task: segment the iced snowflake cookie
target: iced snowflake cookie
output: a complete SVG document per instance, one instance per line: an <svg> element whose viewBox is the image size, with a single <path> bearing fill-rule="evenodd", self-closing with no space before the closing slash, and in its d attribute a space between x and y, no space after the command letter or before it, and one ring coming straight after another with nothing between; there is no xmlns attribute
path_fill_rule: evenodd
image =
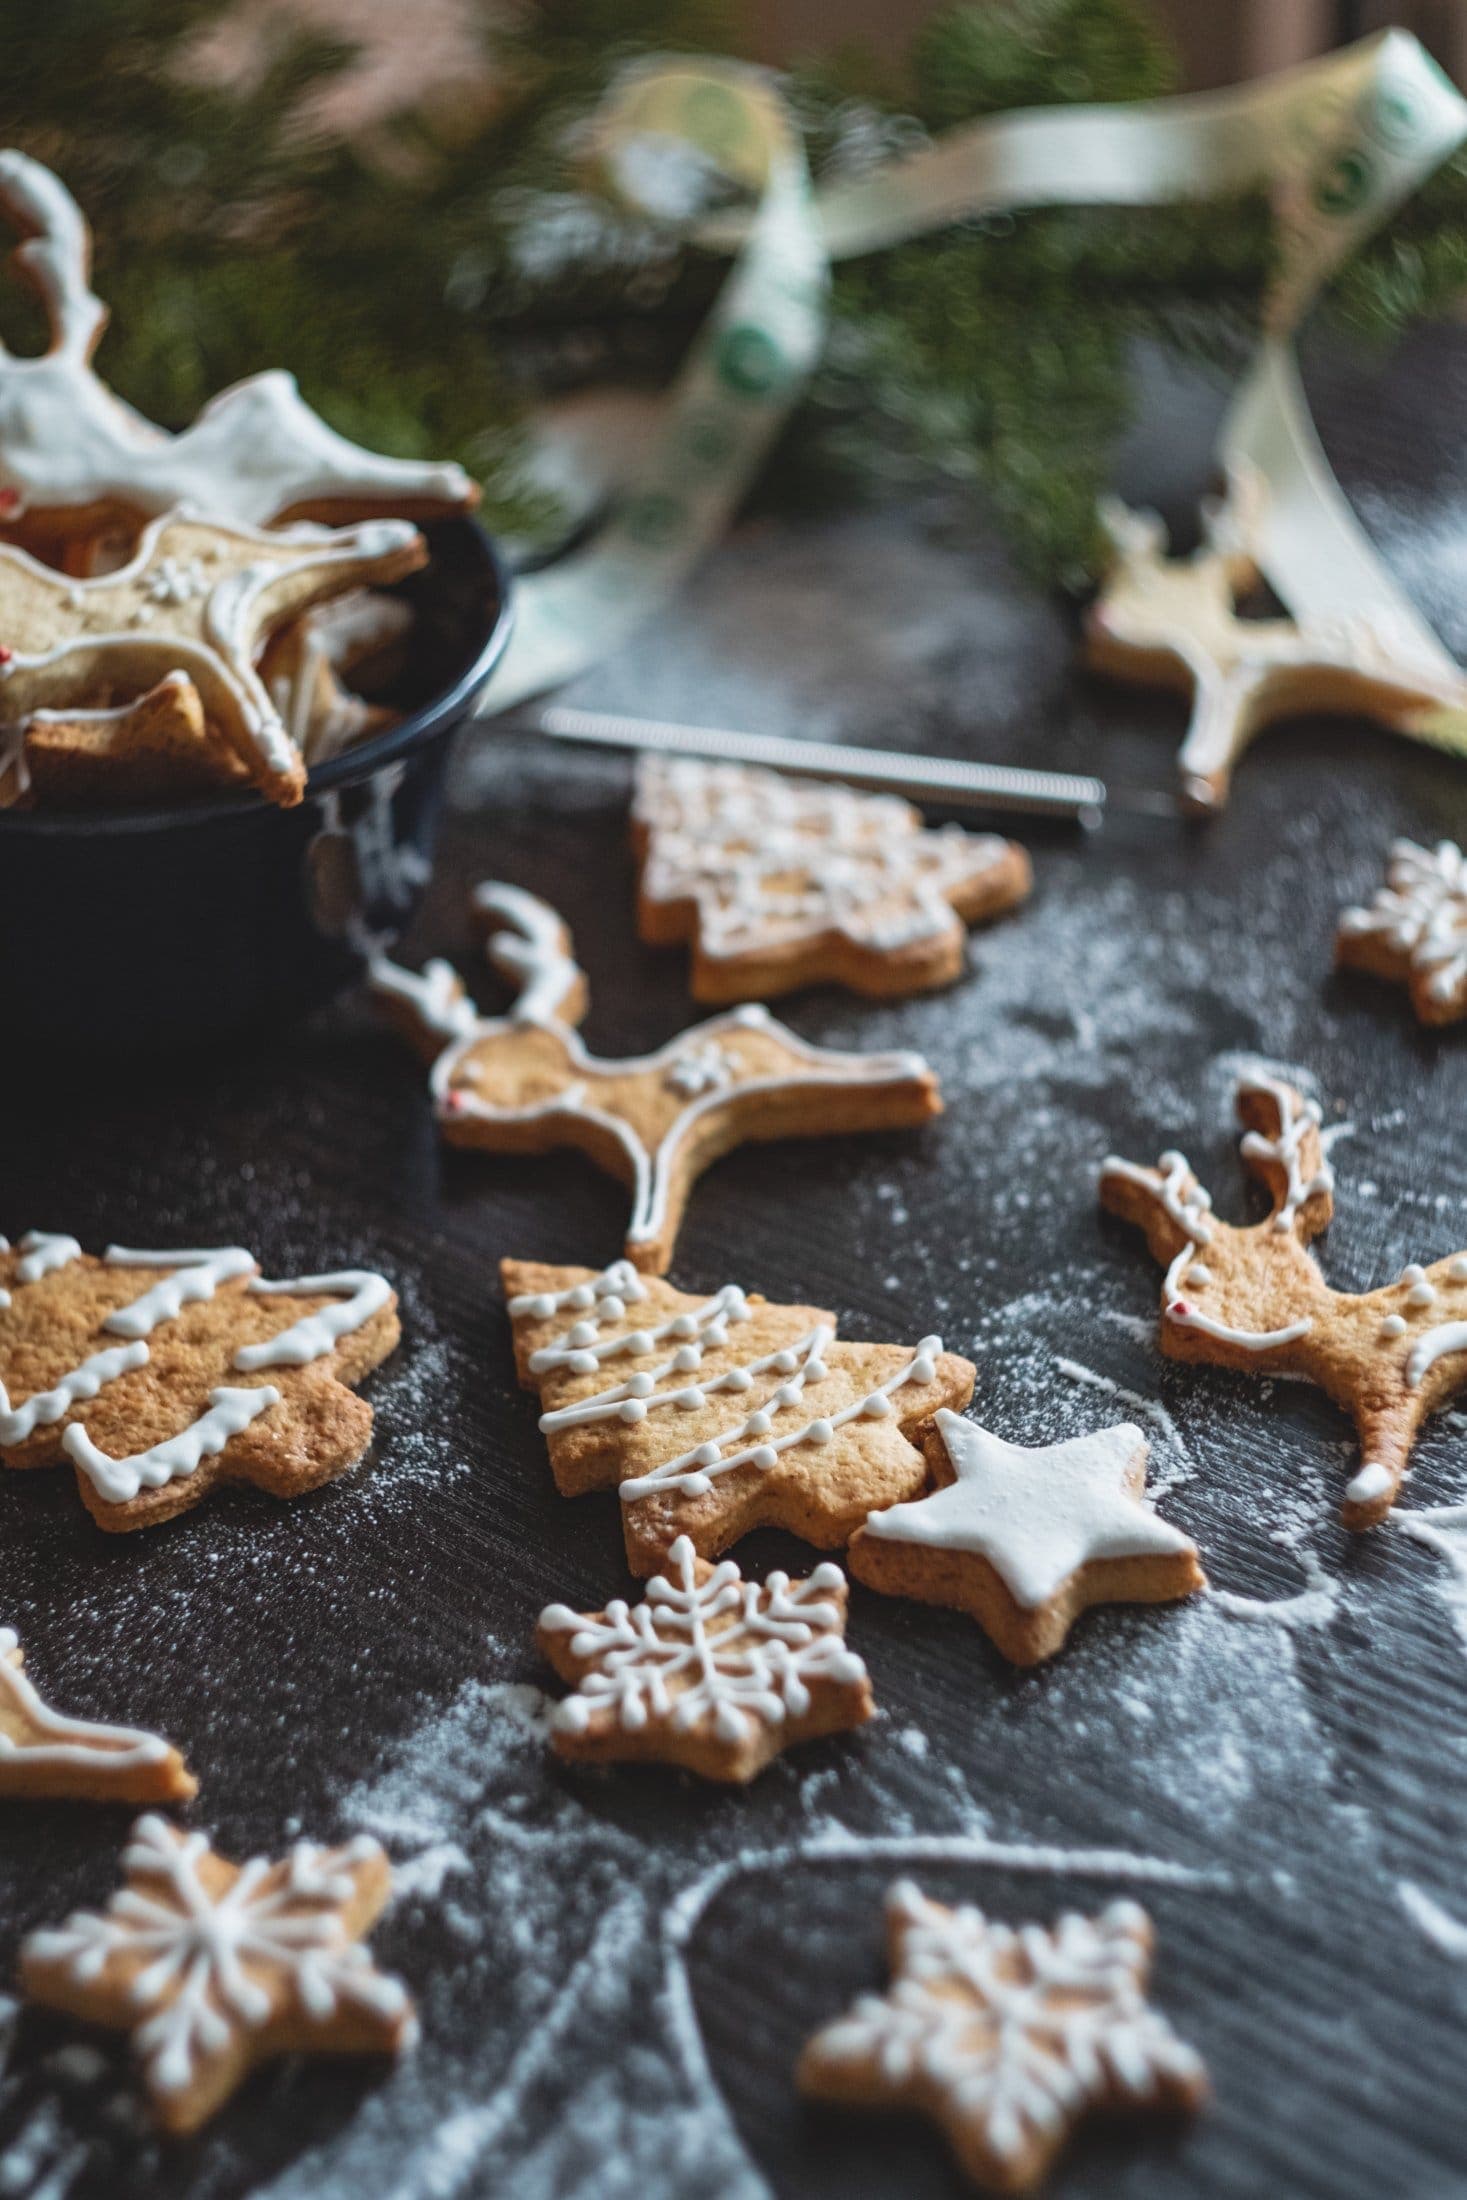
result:
<svg viewBox="0 0 1467 2200"><path fill-rule="evenodd" d="M1261 475L1234 473L1225 500L1204 509L1203 545L1190 556L1169 557L1160 519L1108 500L1101 515L1111 537L1114 563L1086 617L1086 652L1093 667L1122 679L1190 691L1193 699L1189 728L1178 758L1181 802L1203 813L1226 805L1234 766L1254 738L1274 721L1331 710L1366 716L1387 727L1417 727L1445 711L1467 707L1467 681L1419 659L1419 645L1362 616L1348 620L1243 617L1237 603L1260 583L1254 551L1268 489Z"/></svg>
<svg viewBox="0 0 1467 2200"><path fill-rule="evenodd" d="M871 1718L873 1706L865 1665L845 1644L847 1586L839 1568L824 1563L803 1581L772 1573L763 1585L744 1580L732 1560L709 1566L684 1535L668 1553L668 1573L649 1579L645 1600L634 1608L619 1599L600 1612L578 1613L558 1604L546 1608L537 1627L537 1644L549 1663L575 1690L559 1704L550 1728L555 1748L566 1759L589 1762L654 1761L680 1765L712 1781L748 1783L779 1753L798 1742L847 1730Z"/></svg>
<svg viewBox="0 0 1467 2200"><path fill-rule="evenodd" d="M821 1309L772 1304L730 1283L706 1298L688 1295L621 1262L602 1272L508 1260L501 1264L520 1381L538 1391L555 1484L567 1496L603 1487L619 1490L628 1565L638 1576L656 1573L684 1535L701 1558L712 1559L758 1526L782 1526L823 1550L843 1547L871 1510L917 1496L926 1484L926 1464L909 1433L941 1407L964 1404L971 1395L975 1369L929 1336L910 1346L837 1342L835 1316Z"/></svg>
<svg viewBox="0 0 1467 2200"><path fill-rule="evenodd" d="M1033 885L1029 858L1016 843L951 827L926 831L920 813L900 800L742 766L652 756L640 759L632 817L634 842L641 861L638 932L649 944L693 943L691 990L696 999L712 1003L763 999L813 982L834 981L866 995L892 996L947 984L963 970L966 925L997 914L1024 899Z"/></svg>
<svg viewBox="0 0 1467 2200"><path fill-rule="evenodd" d="M1348 907L1340 917L1336 939L1336 963L1407 986L1415 1015L1425 1024L1440 1025L1456 1021L1467 1012L1467 859L1455 842L1441 841L1431 850L1401 838L1390 847L1385 883L1367 906Z"/></svg>
<svg viewBox="0 0 1467 2200"><path fill-rule="evenodd" d="M633 1210L624 1249L637 1268L660 1274L669 1265L686 1200L694 1181L711 1162L744 1142L897 1128L921 1123L942 1109L936 1077L919 1055L841 1053L809 1045L758 1007L747 1007L693 1027L651 1055L614 1061L590 1055L572 1027L586 1006L585 979L571 957L568 930L545 904L520 889L485 884L475 894L477 912L490 926L488 957L520 987L516 1003L504 1017L480 1018L436 963L421 979L380 957L371 967L371 983L393 1020L433 1061L431 1087L440 1129L450 1143L502 1153L539 1153L575 1146L632 1190Z"/></svg>
<svg viewBox="0 0 1467 2200"><path fill-rule="evenodd" d="M90 290L90 237L75 202L53 173L18 151L0 152L0 210L22 237L13 262L39 295L50 319L50 346L42 356L0 355L0 524L61 562L64 545L112 530L134 530L142 520L183 504L226 521L258 526L299 518L340 522L382 515L416 519L471 505L478 497L474 485L459 467L379 457L336 434L302 401L292 376L279 370L253 376L218 395L182 434L169 434L144 420L97 379L89 361L107 321L106 309Z"/></svg>
<svg viewBox="0 0 1467 2200"><path fill-rule="evenodd" d="M867 1994L807 2043L798 2065L798 2084L808 2097L846 2107L913 2110L939 2125L963 2170L980 2189L1001 2194L1029 2191L1042 2179L1076 2123L1092 2110L1195 2112L1209 2095L1206 2066L1145 1998L1154 1937L1150 1919L1135 1902L1117 1901L1095 1918L1066 1913L1053 1926L1000 1924L969 1905L951 1909L925 1898L911 1882L899 1882L886 1898L891 1986L886 1995Z"/></svg>
<svg viewBox="0 0 1467 2200"><path fill-rule="evenodd" d="M1167 1268L1162 1297L1160 1348L1171 1358L1218 1364L1265 1378L1290 1373L1319 1385L1356 1423L1363 1462L1346 1487L1341 1519L1351 1530L1372 1527L1390 1511L1423 1419L1467 1385L1467 1253L1406 1268L1395 1283L1359 1296L1330 1288L1306 1248L1332 1219L1334 1178L1320 1148L1320 1108L1279 1078L1242 1080L1237 1098L1243 1161L1270 1193L1271 1213L1252 1227L1239 1228L1220 1220L1182 1153L1169 1150L1152 1169L1109 1156L1101 1168L1102 1205L1143 1230L1152 1255Z"/></svg>
<svg viewBox="0 0 1467 2200"><path fill-rule="evenodd" d="M352 1389L394 1349L399 1337L395 1294L382 1276L360 1270L268 1282L242 1247L150 1252L111 1246L100 1259L83 1253L73 1237L31 1231L12 1250L0 1239L0 1462L15 1469L73 1463L81 1497L100 1527L121 1532L153 1524L198 1504L219 1482L247 1481L279 1497L295 1496L343 1473L367 1448L374 1416Z"/></svg>
<svg viewBox="0 0 1467 2200"><path fill-rule="evenodd" d="M136 1803L188 1801L198 1789L179 1752L159 1736L129 1728L86 1721L58 1713L43 1701L22 1669L23 1654L14 1630L0 1625L0 1797Z"/></svg>
<svg viewBox="0 0 1467 2200"><path fill-rule="evenodd" d="M103 1912L76 1912L61 1926L32 1933L21 1945L20 1978L27 1999L87 2022L133 2033L151 2108L165 2131L186 2135L210 2118L258 2062L293 2054L395 2054L413 2043L417 2026L402 1983L378 1970L361 1942L388 1902L392 1875L383 1849L363 1836L332 1850L303 1841L275 1864L258 1858L238 1867L214 1853L202 1832L183 1833L151 1814L138 1821L122 1860L124 1883Z"/></svg>
<svg viewBox="0 0 1467 2200"><path fill-rule="evenodd" d="M305 764L254 664L272 629L325 599L370 583L387 584L426 563L426 545L416 529L402 520L381 520L333 531L307 525L272 531L230 526L181 512L156 520L145 530L128 565L93 579L75 579L52 570L16 547L0 545L0 727L24 727L39 710L71 715L128 701L178 672L195 687L206 716L260 790L284 805L299 801L304 788Z"/></svg>
<svg viewBox="0 0 1467 2200"><path fill-rule="evenodd" d="M873 1514L851 1542L848 1562L855 1578L880 1591L970 1612L1008 1659L1031 1666L1057 1653L1081 1613L1097 1603L1175 1601L1206 1585L1194 1543L1153 1511L1144 1498L1148 1447L1140 1431L1127 1423L1036 1450L1008 1443L946 1409L920 1433L937 1487L933 1493Z"/></svg>

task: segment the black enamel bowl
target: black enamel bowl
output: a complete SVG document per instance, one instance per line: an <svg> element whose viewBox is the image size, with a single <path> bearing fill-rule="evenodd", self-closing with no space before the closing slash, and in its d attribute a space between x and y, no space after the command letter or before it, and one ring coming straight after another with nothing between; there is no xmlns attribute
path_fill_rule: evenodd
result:
<svg viewBox="0 0 1467 2200"><path fill-rule="evenodd" d="M395 589L417 615L408 669L399 688L383 698L407 713L395 727L315 769L301 805L284 811L251 792L164 809L59 813L0 810L0 1052L19 1063L44 1048L173 1049L279 1021L320 1004L358 975L367 952L393 942L411 919L426 882L451 735L470 713L509 637L508 583L495 547L475 521L455 517L426 525L431 562Z"/></svg>

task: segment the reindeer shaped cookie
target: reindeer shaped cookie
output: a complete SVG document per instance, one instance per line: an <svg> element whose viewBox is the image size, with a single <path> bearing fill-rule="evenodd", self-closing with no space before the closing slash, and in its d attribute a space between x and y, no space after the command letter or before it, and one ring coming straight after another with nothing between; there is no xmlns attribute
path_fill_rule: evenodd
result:
<svg viewBox="0 0 1467 2200"><path fill-rule="evenodd" d="M474 895L475 910L489 925L488 959L521 986L506 1017L480 1018L450 965L434 961L420 978L379 956L370 967L373 988L399 1027L433 1061L431 1088L440 1130L450 1143L506 1153L536 1153L573 1146L632 1188L634 1205L624 1250L637 1269L659 1275L667 1269L691 1184L712 1161L746 1141L903 1127L924 1121L941 1110L937 1079L919 1054L846 1054L808 1045L759 1006L746 1006L693 1027L652 1054L618 1061L590 1055L573 1028L587 1007L585 979L572 958L568 929L543 902L515 887L486 883Z"/></svg>
<svg viewBox="0 0 1467 2200"><path fill-rule="evenodd" d="M1327 711L1364 715L1387 727L1412 730L1443 712L1467 709L1467 682L1420 660L1410 636L1397 636L1381 621L1240 617L1237 601L1261 582L1253 550L1267 486L1259 475L1239 470L1231 474L1226 498L1204 507L1202 544L1190 557L1167 556L1165 528L1158 517L1107 499L1100 514L1114 550L1114 563L1085 619L1086 651L1093 667L1126 680L1190 690L1194 704L1179 761L1181 801L1191 811L1208 812L1226 805L1234 765L1257 734L1276 719Z"/></svg>
<svg viewBox="0 0 1467 2200"><path fill-rule="evenodd" d="M1100 1191L1103 1206L1144 1230L1151 1253L1168 1268L1162 1296L1161 1348L1168 1357L1221 1365L1262 1376L1295 1375L1317 1384L1355 1420L1363 1461L1347 1486L1341 1518L1349 1529L1366 1529L1386 1517L1405 1473L1415 1436L1426 1416L1467 1385L1467 1253L1405 1269L1395 1284L1361 1295L1338 1292L1327 1283L1306 1248L1332 1219L1333 1176L1320 1148L1320 1109L1284 1081L1264 1076L1241 1081L1237 1097L1244 1163L1269 1191L1273 1209L1264 1221L1242 1229L1220 1220L1183 1155L1169 1150L1152 1169L1109 1156L1102 1165Z"/></svg>

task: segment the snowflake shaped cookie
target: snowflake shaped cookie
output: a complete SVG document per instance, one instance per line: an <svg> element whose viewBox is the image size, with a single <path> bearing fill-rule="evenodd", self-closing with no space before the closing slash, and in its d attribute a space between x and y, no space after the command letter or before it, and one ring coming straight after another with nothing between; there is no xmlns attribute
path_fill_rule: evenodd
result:
<svg viewBox="0 0 1467 2200"><path fill-rule="evenodd" d="M1028 856L1016 843L951 827L928 831L918 811L898 799L743 766L653 756L640 759L633 815L634 840L642 859L638 908L639 936L654 945L693 940L691 990L707 1003L759 999L827 979L872 996L892 996L948 983L963 970L965 925L997 914L1025 898L1033 881Z"/></svg>
<svg viewBox="0 0 1467 2200"><path fill-rule="evenodd" d="M157 1734L65 1716L44 1702L22 1669L23 1655L15 1630L0 1626L0 1796L135 1803L187 1801L198 1791L178 1751Z"/></svg>
<svg viewBox="0 0 1467 2200"><path fill-rule="evenodd" d="M667 1573L649 1580L644 1601L633 1608L618 1599L601 1612L577 1613L557 1603L542 1614L536 1636L543 1655L576 1690L559 1705L551 1728L556 1747L567 1758L593 1762L654 1760L682 1765L712 1780L744 1784L779 1752L797 1742L859 1726L873 1714L865 1665L845 1645L847 1587L839 1568L823 1563L804 1581L776 1572L762 1585L744 1580L732 1560L709 1566L684 1535L670 1549Z"/></svg>
<svg viewBox="0 0 1467 2200"><path fill-rule="evenodd" d="M183 1833L151 1814L138 1821L123 1857L124 1884L102 1912L78 1911L60 1927L33 1932L21 1947L21 1981L27 1998L87 2021L133 2032L151 2104L160 2123L171 2132L189 2132L210 2117L259 2060L294 2053L394 2053L413 2042L412 2006L400 1982L378 1971L360 1942L387 1903L392 1878L385 1853L365 1836L332 1850L303 1841L278 1863L256 1858L239 1867L216 1855L201 1832Z"/></svg>
<svg viewBox="0 0 1467 2200"><path fill-rule="evenodd" d="M939 1486L932 1494L873 1514L851 1543L849 1563L856 1578L881 1591L969 1611L1009 1659L1027 1666L1058 1652L1082 1611L1102 1602L1164 1602L1184 1597L1205 1586L1195 1544L1156 1513L1144 1500L1148 1445L1138 1428L1124 1424L1034 1450L1006 1442L946 1409L937 1414L923 1438Z"/></svg>
<svg viewBox="0 0 1467 2200"><path fill-rule="evenodd" d="M949 1908L929 1900L910 1882L900 1882L887 1897L887 1923L893 1984L885 1996L865 1995L807 2043L797 2076L807 2096L841 2105L919 2110L939 2125L973 2183L996 2194L1028 2191L1042 2178L1076 2121L1093 2109L1195 2110L1208 2096L1206 2067L1145 1998L1154 1934L1146 1913L1132 1901L1115 1902L1094 1919L1067 1913L1052 1926L1007 1926L968 1906Z"/></svg>
<svg viewBox="0 0 1467 2200"><path fill-rule="evenodd" d="M1430 850L1404 838L1391 844L1385 882L1368 905L1347 908L1340 917L1336 940L1336 962L1407 986L1414 1013L1422 1023L1440 1025L1459 1020L1467 1011L1467 859L1457 844L1443 840Z"/></svg>

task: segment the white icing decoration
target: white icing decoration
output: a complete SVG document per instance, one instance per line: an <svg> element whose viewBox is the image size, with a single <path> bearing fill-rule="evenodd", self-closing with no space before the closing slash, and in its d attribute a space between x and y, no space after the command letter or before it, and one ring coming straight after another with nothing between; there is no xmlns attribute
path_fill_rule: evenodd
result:
<svg viewBox="0 0 1467 2200"><path fill-rule="evenodd" d="M1380 1462L1364 1462L1347 1485L1345 1495L1347 1500L1353 1503L1369 1502L1394 1490L1394 1478L1388 1468Z"/></svg>
<svg viewBox="0 0 1467 2200"><path fill-rule="evenodd" d="M569 996L582 976L568 949L566 927L539 897L501 882L485 882L476 887L471 900L477 913L504 921L507 929L492 932L486 940L485 953L490 962L519 985L520 992L507 1020L512 1024L557 1023Z"/></svg>
<svg viewBox="0 0 1467 2200"><path fill-rule="evenodd" d="M1134 1902L1117 1901L1093 1919L1067 1912L1052 1926L1000 1924L967 1904L950 1910L926 1899L911 1882L899 1882L888 1894L888 1913L901 1930L899 1967L888 1995L862 1994L848 2012L818 2032L808 2051L823 2061L871 2066L873 2094L918 2079L934 2091L948 2119L977 2123L984 2148L1003 2162L1018 2162L1033 2145L1050 2141L1086 2107L1112 2098L1152 2101L1168 2081L1196 2088L1206 2076L1200 2059L1144 1999L1151 1939L1145 1914Z"/></svg>
<svg viewBox="0 0 1467 2200"><path fill-rule="evenodd" d="M1406 1307L1418 1310L1436 1303L1438 1294L1428 1279L1425 1270L1420 1264L1412 1263L1403 1270L1399 1280L1401 1285L1407 1286Z"/></svg>
<svg viewBox="0 0 1467 2200"><path fill-rule="evenodd" d="M129 1338L147 1337L160 1322L175 1319L185 1305L213 1298L218 1283L255 1272L254 1256L239 1247L173 1252L141 1251L111 1246L103 1257L109 1266L161 1267L176 1266L177 1272L161 1281L135 1301L105 1317L101 1326L105 1331Z"/></svg>
<svg viewBox="0 0 1467 2200"><path fill-rule="evenodd" d="M1244 1330L1208 1316L1179 1298L1169 1297L1165 1306L1165 1317L1177 1327L1195 1329L1220 1341L1254 1352L1267 1351L1295 1342L1310 1331L1313 1322L1308 1318L1302 1318L1290 1324L1265 1332ZM1172 1286L1170 1274L1166 1285Z"/></svg>
<svg viewBox="0 0 1467 2200"><path fill-rule="evenodd" d="M87 287L88 247L85 226L72 198L54 175L19 151L0 152L0 199L34 234L18 252L41 284L54 324L54 348L36 358L0 354L0 477L22 509L79 506L110 500L153 514L185 502L228 522L267 525L300 506L346 504L460 506L472 501L473 485L457 465L385 458L360 448L334 432L304 402L291 375L277 370L254 376L218 394L183 433L171 435L147 422L106 388L87 363L106 313Z"/></svg>
<svg viewBox="0 0 1467 2200"><path fill-rule="evenodd" d="M1404 1317L1398 1314L1391 1314L1382 1320L1377 1333L1379 1341L1391 1341L1405 1333L1408 1325Z"/></svg>
<svg viewBox="0 0 1467 2200"><path fill-rule="evenodd" d="M1415 1388L1438 1358L1467 1350L1467 1322L1460 1321L1436 1326L1426 1331L1413 1347L1406 1364L1406 1380L1408 1387Z"/></svg>
<svg viewBox="0 0 1467 2200"><path fill-rule="evenodd" d="M1393 950L1407 956L1412 973L1423 973L1429 993L1443 1003L1467 994L1467 861L1459 845L1444 839L1432 850L1402 838L1390 847L1385 885L1377 891L1369 905L1346 908L1339 921L1342 934L1379 936Z"/></svg>
<svg viewBox="0 0 1467 2200"><path fill-rule="evenodd" d="M156 1891L128 1885L115 1894L105 1912L75 1912L62 1926L30 1934L24 1952L37 1963L62 1965L83 1986L100 1978L115 1957L140 1964L130 1997L139 2017L135 2040L152 2087L165 2094L184 2091L202 2068L229 2050L239 2033L263 2026L275 2007L274 1996L251 1969L262 1969L289 1983L289 2012L321 2024L344 2003L355 2003L388 2025L404 2017L409 2004L401 1983L376 1971L365 1948L348 1937L341 1913L356 1891L352 1866L380 1856L378 1845L363 1836L334 1851L303 1842L291 1851L283 1881L264 1858L251 1859L222 1892L210 1892L197 1868L209 1849L203 1833L179 1833L151 1813L137 1822L122 1863L129 1876L156 1883Z"/></svg>
<svg viewBox="0 0 1467 2200"><path fill-rule="evenodd" d="M1051 1446L1029 1449L1006 1442L972 1421L943 1408L935 1419L957 1479L927 1496L868 1515L865 1532L879 1539L977 1554L989 1560L1020 1607L1031 1610L1047 1602L1078 1567L1094 1560L1192 1552L1191 1540L1130 1491L1128 1476L1145 1444L1139 1429L1126 1423Z"/></svg>
<svg viewBox="0 0 1467 2200"><path fill-rule="evenodd" d="M418 975L392 962L386 955L378 954L368 962L368 981L375 992L409 1004L423 1028L447 1043L472 1033L479 1020L473 1001L469 998L456 971L443 958L432 959Z"/></svg>
<svg viewBox="0 0 1467 2200"><path fill-rule="evenodd" d="M330 1305L306 1315L273 1338L237 1349L233 1365L245 1372L271 1366L302 1366L329 1352L342 1337L360 1328L392 1298L391 1287L379 1273L360 1271L346 1271L270 1282L257 1277L249 1286L250 1292L263 1296L286 1294L309 1296L324 1293L348 1294L339 1305Z"/></svg>
<svg viewBox="0 0 1467 2200"><path fill-rule="evenodd" d="M113 1504L131 1501L143 1487L156 1488L193 1473L204 1457L214 1456L264 1412L280 1402L281 1393L270 1385L247 1389L222 1387L210 1391L210 1409L181 1432L140 1453L119 1459L100 1452L80 1422L69 1425L62 1438L63 1447L75 1465L87 1475L103 1499Z"/></svg>
<svg viewBox="0 0 1467 2200"><path fill-rule="evenodd" d="M49 1426L62 1419L75 1404L95 1397L105 1383L147 1363L150 1357L148 1345L141 1341L105 1349L92 1355L57 1381L49 1390L34 1395L12 1408L4 1383L0 1381L0 1445L23 1443L39 1426Z"/></svg>
<svg viewBox="0 0 1467 2200"><path fill-rule="evenodd" d="M1239 1092L1263 1093L1274 1102L1281 1127L1273 1139L1253 1129L1244 1133L1240 1149L1245 1155L1281 1166L1285 1175L1285 1196L1273 1218L1272 1228L1280 1232L1292 1229L1297 1213L1314 1196L1332 1192L1334 1184L1333 1170L1322 1156L1317 1170L1307 1182L1303 1179L1300 1152L1307 1131L1320 1125L1323 1114L1317 1102L1307 1099L1299 1103L1292 1089L1276 1078L1261 1073L1240 1079Z"/></svg>
<svg viewBox="0 0 1467 2200"><path fill-rule="evenodd" d="M1213 1231L1207 1217L1212 1205L1211 1195L1198 1182L1185 1156L1176 1150L1168 1150L1159 1157L1160 1184L1156 1180L1156 1173L1111 1154L1101 1164L1101 1176L1118 1176L1136 1184L1158 1200L1194 1247L1212 1243Z"/></svg>
<svg viewBox="0 0 1467 2200"><path fill-rule="evenodd" d="M1452 1282L1462 1282L1467 1281L1467 1256L1457 1256L1450 1261L1447 1271L1448 1280Z"/></svg>
<svg viewBox="0 0 1467 2200"><path fill-rule="evenodd" d="M1200 1288L1209 1284L1214 1280L1212 1271L1200 1262L1194 1261L1185 1270L1184 1281L1193 1288Z"/></svg>
<svg viewBox="0 0 1467 2200"><path fill-rule="evenodd" d="M707 1720L716 1738L736 1746L761 1727L772 1728L809 1711L811 1681L830 1680L853 1686L865 1679L865 1664L845 1646L841 1608L826 1598L844 1584L840 1570L827 1562L793 1587L784 1572L772 1573L764 1585L744 1581L732 1560L719 1563L700 1587L695 1583L696 1554L690 1538L679 1536L668 1553L668 1573L649 1580L644 1601L634 1608L617 1599L601 1614L583 1615L557 1603L542 1613L541 1628L569 1635L572 1656L597 1662L555 1712L555 1724L569 1733L585 1732L597 1710L608 1706L626 1731L640 1731L652 1718L670 1718L674 1730L685 1731Z"/></svg>
<svg viewBox="0 0 1467 2200"><path fill-rule="evenodd" d="M715 960L832 933L877 950L898 948L950 933L959 923L948 898L1008 859L1009 843L952 827L925 830L919 813L897 798L862 793L838 784L797 781L759 768L644 755L639 762L634 817L650 834L639 892L658 903L697 902L699 952Z"/></svg>
<svg viewBox="0 0 1467 2200"><path fill-rule="evenodd" d="M728 1088L733 1082L737 1065L723 1049L710 1043L690 1047L674 1058L664 1075L663 1082L666 1088L687 1097Z"/></svg>
<svg viewBox="0 0 1467 2200"><path fill-rule="evenodd" d="M45 1740L17 1742L0 1727L0 1783L10 1768L71 1765L87 1769L105 1766L98 1776L160 1762L171 1754L168 1743L159 1736L130 1728L85 1721L56 1712L41 1698L14 1657L20 1646L14 1629L0 1626L0 1707L9 1707L25 1723L41 1730Z"/></svg>
<svg viewBox="0 0 1467 2200"><path fill-rule="evenodd" d="M19 1250L25 1257L20 1260L15 1271L16 1280L22 1284L31 1284L63 1268L81 1255L81 1248L77 1240L69 1235L30 1230L19 1241Z"/></svg>

